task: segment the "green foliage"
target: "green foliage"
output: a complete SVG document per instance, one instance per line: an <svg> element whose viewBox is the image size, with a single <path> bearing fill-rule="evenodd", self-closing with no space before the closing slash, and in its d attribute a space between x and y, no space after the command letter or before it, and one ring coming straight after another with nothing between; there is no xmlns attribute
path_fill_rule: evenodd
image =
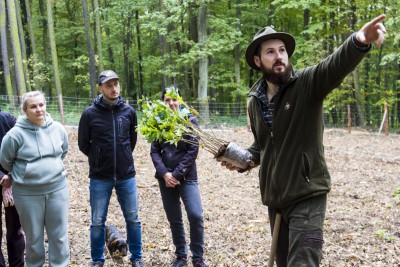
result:
<svg viewBox="0 0 400 267"><path fill-rule="evenodd" d="M352 33L378 14L384 13L388 16L384 22L387 32L384 45L378 50L374 45L369 54L358 67L361 100L357 104L363 108L381 106L383 102L387 102L392 110L398 110L398 94L400 83L398 78L400 59L400 17L398 12L400 3L394 0L380 1L343 1L300 0L296 1L280 0L262 1L200 0L120 0L118 1L99 1L99 11L101 18L102 53L104 60L104 67L114 69L120 76L122 86L130 84L122 93L126 99L132 98L132 92L139 92L139 85L143 83L142 94L149 97L158 95L164 84L172 83L178 85L183 91L188 101L195 101L198 94L198 60L206 55L209 59L208 80L208 96L212 95L213 101L232 103L246 101L246 95L250 82L256 79L259 73L251 76L244 55L247 46L257 31L270 24L278 31L287 31L295 37L297 46L291 61L296 69L316 64L328 55ZM53 1L53 13L59 70L64 96L77 97L90 97L88 51L82 15L82 2L77 0ZM30 41L26 41L27 47L30 84L34 81L50 95L54 95L53 68L49 51L49 42L48 29L44 28L46 17L46 4L40 8L40 1L34 0L30 4L39 65L34 66L30 57ZM355 104L354 93L354 82L351 78L345 80L339 90L334 90L325 102L326 112L332 114L339 112L347 104ZM197 42L197 23L199 8L207 4L207 40L203 46ZM94 13L91 1L87 1L92 39L95 33ZM240 74L235 74L235 63L234 48L239 46L240 56ZM382 119L371 117L364 121L373 122ZM10 53L10 69L14 69L14 62ZM395 120L399 121L400 117L396 112ZM135 100L143 96L136 93ZM33 69L38 70L33 78ZM240 77L240 81L236 82L236 77ZM124 81L129 76L131 81ZM138 38L142 41L139 47ZM143 78L140 84L139 78Z"/></svg>
<svg viewBox="0 0 400 267"><path fill-rule="evenodd" d="M169 143L176 145L183 138L183 134L189 131L190 123L186 115L178 111L171 110L169 106L165 105L161 100L149 100L143 97L142 102L142 115L138 123L138 130L146 139L150 143L156 140L159 141L163 140Z"/></svg>

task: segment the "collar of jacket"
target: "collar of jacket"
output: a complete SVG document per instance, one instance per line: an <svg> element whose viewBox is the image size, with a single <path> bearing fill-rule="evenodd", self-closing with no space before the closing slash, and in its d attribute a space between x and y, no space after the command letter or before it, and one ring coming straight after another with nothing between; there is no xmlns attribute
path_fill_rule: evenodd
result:
<svg viewBox="0 0 400 267"><path fill-rule="evenodd" d="M118 98L115 103L116 104L110 105L103 99L103 95L99 95L93 102L96 106L102 109L109 110L116 110L122 108L124 105L125 101L120 95Z"/></svg>

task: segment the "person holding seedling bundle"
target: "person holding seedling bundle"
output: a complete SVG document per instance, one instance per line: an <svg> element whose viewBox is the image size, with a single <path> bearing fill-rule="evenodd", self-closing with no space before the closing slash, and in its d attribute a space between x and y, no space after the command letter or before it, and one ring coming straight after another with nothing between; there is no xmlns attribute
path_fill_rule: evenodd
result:
<svg viewBox="0 0 400 267"><path fill-rule="evenodd" d="M327 194L331 188L331 180L324 155L323 136L324 129L323 118L323 102L330 92L340 85L345 77L354 70L371 49L373 42L379 47L383 43L386 30L382 22L386 15L380 15L364 25L359 31L349 36L339 48L316 65L298 70L293 69L289 59L295 50L295 38L287 32L277 32L270 27L266 27L257 32L246 50L246 61L251 68L261 71L262 76L252 87L249 94L250 98L248 108L252 132L254 136L253 144L247 149L252 154L255 166L259 165L259 177L262 202L268 207L271 229L273 233L271 252L276 248L276 266L319 266L322 257L323 237L323 228L327 203ZM244 170L236 165L223 162L229 169ZM268 266L273 266L274 254L270 254Z"/></svg>
<svg viewBox="0 0 400 267"><path fill-rule="evenodd" d="M181 201L183 202L186 210L190 227L190 248L192 255L192 262L194 267L206 267L203 256L204 248L204 228L202 208L196 165L196 159L199 151L198 140L195 135L189 134L188 135L182 134L185 141L181 140L174 142L170 142L167 140L154 140L151 144L151 157L156 170L155 176L158 180L160 190L163 204L171 229L173 242L176 248L175 252L176 259L171 266L174 267L186 266L188 262L188 253L186 243L184 226L182 218ZM171 86L162 91L162 101L166 105L183 120L189 122L194 125L198 126L198 119L190 113L188 109L181 107L182 100L178 88ZM168 119L165 115L164 119Z"/></svg>

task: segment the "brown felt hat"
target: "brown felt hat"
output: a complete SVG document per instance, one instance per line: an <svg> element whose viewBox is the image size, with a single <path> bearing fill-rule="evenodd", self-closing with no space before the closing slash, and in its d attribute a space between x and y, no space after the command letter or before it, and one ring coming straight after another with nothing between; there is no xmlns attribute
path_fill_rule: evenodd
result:
<svg viewBox="0 0 400 267"><path fill-rule="evenodd" d="M258 47L263 42L267 40L274 39L279 39L283 41L285 45L288 55L289 59L293 53L295 49L295 40L293 36L287 33L283 32L277 32L270 27L265 27L255 34L254 38L247 48L245 54L246 60L249 66L254 69L259 71L259 67L254 63L254 56Z"/></svg>

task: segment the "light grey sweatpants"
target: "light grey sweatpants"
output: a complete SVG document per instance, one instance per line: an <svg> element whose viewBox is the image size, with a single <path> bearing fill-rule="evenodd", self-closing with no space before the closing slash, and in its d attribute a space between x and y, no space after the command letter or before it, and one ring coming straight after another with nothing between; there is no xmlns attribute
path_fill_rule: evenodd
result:
<svg viewBox="0 0 400 267"><path fill-rule="evenodd" d="M48 250L49 266L54 267L63 267L68 266L70 256L69 252L68 229L69 190L67 186L64 188L51 193L40 195L21 195L13 194L14 202L20 217L21 224L26 236L26 263L28 267L39 267L44 265L46 256L44 238L44 230L46 230L48 241Z"/></svg>

